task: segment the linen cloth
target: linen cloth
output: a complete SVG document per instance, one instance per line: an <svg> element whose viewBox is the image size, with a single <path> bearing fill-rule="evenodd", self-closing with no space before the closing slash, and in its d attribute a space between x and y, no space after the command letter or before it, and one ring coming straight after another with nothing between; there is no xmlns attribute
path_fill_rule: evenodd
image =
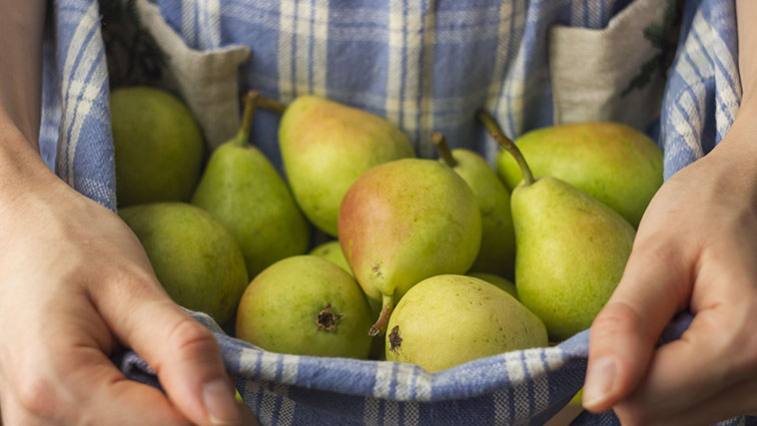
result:
<svg viewBox="0 0 757 426"><path fill-rule="evenodd" d="M496 148L473 119L473 110L483 106L493 112L511 137L561 119L565 95L584 120L607 111L592 104L598 97L586 97L551 72L550 57L558 57L563 65L569 53L554 51L562 39L554 28L571 27L584 37L610 29L635 4L627 0L280 0L156 0L163 18L188 48L199 52L197 58L247 47L253 58L239 68L239 89L254 88L286 102L305 92L323 95L387 117L409 133L420 156L433 156L428 140L431 129L444 131L452 145L473 148L492 159ZM407 364L297 356L269 353L224 335L204 314L196 315L217 333L228 368L246 402L264 424L543 424L579 390L585 373L588 338L586 331L554 347L512 352L472 362L434 375ZM633 47L647 53L635 56L640 72L625 71L614 78L627 92L654 90L644 95L659 100L659 117L646 111L626 117L602 117L628 121L652 135L664 151L665 178L706 154L727 132L738 108L741 90L737 70L737 42L733 0L692 0L678 3L680 22L665 21L666 14L655 14L639 40ZM59 0L52 2L53 13L44 48L43 112L39 142L44 160L58 175L77 190L111 209L116 207L113 156L108 107L109 83L97 0ZM276 118L270 114L258 114L253 139L276 164L280 164L276 135ZM136 354L126 353L118 362L129 377L157 385L149 367ZM611 412L600 416L582 415L575 424L618 424ZM669 339L681 333L689 319L682 317L670 327ZM736 418L724 424L757 424L753 419ZM672 27L678 39L671 42L664 33ZM624 100L603 98L611 108ZM676 8L675 2L660 2L660 7ZM575 63L578 82L583 64ZM602 49L590 43L584 49ZM219 129L202 128L207 134Z"/></svg>

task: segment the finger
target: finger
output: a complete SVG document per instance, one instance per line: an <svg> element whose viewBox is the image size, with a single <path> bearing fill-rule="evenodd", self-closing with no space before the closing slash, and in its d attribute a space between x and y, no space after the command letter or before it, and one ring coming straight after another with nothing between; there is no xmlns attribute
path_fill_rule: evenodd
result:
<svg viewBox="0 0 757 426"><path fill-rule="evenodd" d="M76 359L74 363L83 367L66 376L67 388L77 402L77 406L71 410L72 416L66 420L66 424L96 424L162 426L185 426L190 424L168 400L160 390L128 379L107 359L103 353L93 348L76 348L75 353L70 356Z"/></svg>
<svg viewBox="0 0 757 426"><path fill-rule="evenodd" d="M706 425L715 424L726 419L738 416L752 416L757 415L757 380L750 378L713 397L693 406L685 411L659 421L658 423L673 426L680 425L680 426L701 424Z"/></svg>
<svg viewBox="0 0 757 426"><path fill-rule="evenodd" d="M701 406L708 400L715 397L746 378L754 377L754 368L749 368L740 358L744 352L752 351L748 341L738 331L738 324L732 324L732 312L725 311L741 310L740 306L729 306L725 309L713 309L701 312L695 317L689 328L680 339L659 348L643 385L631 396L616 407L616 411L621 418L642 419L651 417L663 418L680 414ZM757 358L752 354L752 359Z"/></svg>
<svg viewBox="0 0 757 426"><path fill-rule="evenodd" d="M218 345L212 333L189 316L170 300L151 276L138 278L139 274L133 273L113 285L107 285L93 292L93 299L111 328L121 341L127 344L143 357L156 371L161 384L165 389L174 405L193 422L202 425L235 425L240 423L241 415L235 403L233 389L227 376Z"/></svg>
<svg viewBox="0 0 757 426"><path fill-rule="evenodd" d="M609 301L592 324L590 335L589 361L582 405L588 410L595 412L605 411L627 395L638 385L644 376L660 334L676 312L684 306L689 297L687 289L691 274L677 257L657 246L636 244L629 259L622 279Z"/></svg>

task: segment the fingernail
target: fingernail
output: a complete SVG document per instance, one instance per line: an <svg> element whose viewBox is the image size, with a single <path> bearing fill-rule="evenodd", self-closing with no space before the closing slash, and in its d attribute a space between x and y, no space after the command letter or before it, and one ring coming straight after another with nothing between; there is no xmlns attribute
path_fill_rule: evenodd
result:
<svg viewBox="0 0 757 426"><path fill-rule="evenodd" d="M616 373L616 361L612 358L607 357L595 360L589 370L584 389L583 400L583 406L589 409L602 405L608 398L614 382Z"/></svg>
<svg viewBox="0 0 757 426"><path fill-rule="evenodd" d="M221 378L206 384L203 389L203 400L209 416L209 420L211 424L221 426L237 425L241 422L239 410L236 405L233 392L229 383Z"/></svg>

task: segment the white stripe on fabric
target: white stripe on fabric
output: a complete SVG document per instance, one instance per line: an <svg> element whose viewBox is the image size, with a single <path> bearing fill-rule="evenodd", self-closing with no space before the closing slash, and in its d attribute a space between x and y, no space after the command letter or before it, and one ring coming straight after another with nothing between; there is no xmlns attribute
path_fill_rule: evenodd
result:
<svg viewBox="0 0 757 426"><path fill-rule="evenodd" d="M512 424L512 414L510 410L509 402L513 391L511 388L506 390L500 390L493 393L492 398L494 409L494 418L497 425L508 425Z"/></svg>
<svg viewBox="0 0 757 426"><path fill-rule="evenodd" d="M691 98L688 92L684 92L682 97L675 101L671 109L672 122L676 133L681 136L686 144L697 158L703 157L703 151L700 143L699 138L703 123L696 119L694 112L695 107L692 105Z"/></svg>
<svg viewBox="0 0 757 426"><path fill-rule="evenodd" d="M415 400L420 401L430 401L432 394L432 376L424 371L417 372L415 387Z"/></svg>
<svg viewBox="0 0 757 426"><path fill-rule="evenodd" d="M405 55L404 49L403 30L405 27L405 22L403 10L403 0L389 0L388 45L388 63L385 106L386 115L389 120L395 123L400 123L400 114L401 110L400 99L400 94L403 76L402 62Z"/></svg>
<svg viewBox="0 0 757 426"><path fill-rule="evenodd" d="M543 350L539 349L532 349L524 351L525 364L530 378L532 382L533 395L549 395L549 386L546 366L541 357ZM533 409L533 413L539 413L543 411L548 407L547 398L533 397L534 404Z"/></svg>
<svg viewBox="0 0 757 426"><path fill-rule="evenodd" d="M296 38L295 57L295 85L296 95L300 95L311 92L311 88L308 84L308 73L310 69L310 63L311 59L310 54L310 46L313 41L313 29L310 20L312 12L313 13L310 0L296 1L296 16L294 32L294 37Z"/></svg>
<svg viewBox="0 0 757 426"><path fill-rule="evenodd" d="M295 384L298 376L299 357L292 355L281 355L281 371L280 382L286 384Z"/></svg>
<svg viewBox="0 0 757 426"><path fill-rule="evenodd" d="M276 394L271 392L263 385L261 385L262 399L260 404L259 419L260 423L268 425L272 423L273 415L276 408Z"/></svg>
<svg viewBox="0 0 757 426"><path fill-rule="evenodd" d="M239 356L239 362L240 370L246 372L251 372L255 370L257 362L261 355L260 351L249 349L241 349Z"/></svg>
<svg viewBox="0 0 757 426"><path fill-rule="evenodd" d="M411 401L403 404L403 414L404 412L403 421L403 426L410 426L419 424L419 412L417 403Z"/></svg>
<svg viewBox="0 0 757 426"><path fill-rule="evenodd" d="M392 380L393 363L389 362L378 362L376 368L374 385L373 390L373 396L377 398L385 398L389 397L390 387Z"/></svg>
<svg viewBox="0 0 757 426"><path fill-rule="evenodd" d="M314 14L313 49L312 65L313 85L311 89L314 94L321 96L328 97L327 88L328 43L329 39L329 14L330 7L329 0L315 0Z"/></svg>
<svg viewBox="0 0 757 426"><path fill-rule="evenodd" d="M421 54L421 45L423 41L421 31L423 23L423 1L404 0L404 6L407 17L405 24L405 63L403 79L403 89L400 94L401 114L401 120L404 128L412 134L419 128L419 96L421 92L420 82Z"/></svg>
<svg viewBox="0 0 757 426"><path fill-rule="evenodd" d="M514 411L513 416L514 420L528 418L529 412L529 405L528 394L522 390L525 381L528 376L521 359L521 354L519 351L509 353L505 355L506 368L512 390Z"/></svg>
<svg viewBox="0 0 757 426"><path fill-rule="evenodd" d="M281 0L279 4L278 59L278 86L280 99L284 102L289 102L294 98L292 82L292 54L294 34L295 28L293 28L293 17L296 11L293 0Z"/></svg>
<svg viewBox="0 0 757 426"><path fill-rule="evenodd" d="M511 38L515 36L510 30L511 20L515 18L512 15L514 2L508 1L500 2L499 13L499 25L497 43L494 66L486 100L486 108L492 112L496 112L500 91L504 83L504 79L507 62L510 56ZM487 145L485 154L486 158L494 158L498 150L498 145L492 138L487 138Z"/></svg>
<svg viewBox="0 0 757 426"><path fill-rule="evenodd" d="M200 49L212 49L220 47L221 43L221 34L220 21L221 9L219 0L203 0L198 3L200 9L198 12L198 27L199 35L198 40Z"/></svg>
<svg viewBox="0 0 757 426"><path fill-rule="evenodd" d="M197 36L196 29L197 15L197 0L185 0L181 2L182 30L182 35L185 42L188 46L196 46Z"/></svg>
<svg viewBox="0 0 757 426"><path fill-rule="evenodd" d="M66 58L64 62L63 83L63 122L61 139L63 145L67 150L66 178L68 183L73 186L75 178L74 163L76 149L78 145L80 130L91 109L93 101L101 89L107 75L104 65L105 57L100 57L91 81L84 81L102 50L103 46L100 42L99 29L98 3L93 1L77 26L67 51ZM76 65L76 58L81 55L80 61ZM92 31L96 33L91 37L87 37ZM69 138L69 129L71 133Z"/></svg>
<svg viewBox="0 0 757 426"><path fill-rule="evenodd" d="M397 401L389 400L383 400L382 403L384 406L384 413L383 420L382 424L386 426L400 426L400 405Z"/></svg>
<svg viewBox="0 0 757 426"><path fill-rule="evenodd" d="M364 403L363 422L365 425L372 426L379 424L378 418L379 408L379 400L372 398L365 398Z"/></svg>
<svg viewBox="0 0 757 426"><path fill-rule="evenodd" d="M435 102L433 94L434 49L437 44L435 23L436 17L436 6L437 0L427 0L428 2L424 16L424 24L422 57L420 59L422 67L420 77L422 80L420 84L421 98L419 124L420 131L419 150L420 156L427 158L432 156L436 150L430 142L430 135L434 125Z"/></svg>
<svg viewBox="0 0 757 426"><path fill-rule="evenodd" d="M565 364L564 353L561 348L557 347L552 347L544 350L546 363L548 368L552 371L556 370L560 368Z"/></svg>
<svg viewBox="0 0 757 426"><path fill-rule="evenodd" d="M278 400L279 402L278 407L274 406L274 410L276 413L276 419L275 426L287 426L293 424L294 413L295 409L295 404L289 397L289 386L277 385L273 385L272 390L275 395L273 395L274 400Z"/></svg>
<svg viewBox="0 0 757 426"><path fill-rule="evenodd" d="M412 396L413 388L413 376L416 374L413 366L409 364L399 364L396 369L396 376L395 380L396 385L395 389L394 398L398 400L408 400Z"/></svg>
<svg viewBox="0 0 757 426"><path fill-rule="evenodd" d="M519 134L522 126L522 113L525 91L525 62L530 53L525 51L521 41L526 24L527 16L525 9L527 7L526 0L514 3L517 9L512 14L512 31L514 39L509 43L514 51L509 52L510 58L506 78L502 80L504 85L499 96L494 112L506 134L510 137L514 137Z"/></svg>

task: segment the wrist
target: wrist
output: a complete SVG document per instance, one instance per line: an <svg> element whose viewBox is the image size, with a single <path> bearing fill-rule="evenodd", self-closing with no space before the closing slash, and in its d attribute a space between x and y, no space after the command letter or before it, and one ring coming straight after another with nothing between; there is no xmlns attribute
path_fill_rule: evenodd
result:
<svg viewBox="0 0 757 426"><path fill-rule="evenodd" d="M31 191L44 185L48 185L57 180L40 158L39 154L36 150L26 139L17 127L5 120L0 120L0 205L6 205L23 193Z"/></svg>

